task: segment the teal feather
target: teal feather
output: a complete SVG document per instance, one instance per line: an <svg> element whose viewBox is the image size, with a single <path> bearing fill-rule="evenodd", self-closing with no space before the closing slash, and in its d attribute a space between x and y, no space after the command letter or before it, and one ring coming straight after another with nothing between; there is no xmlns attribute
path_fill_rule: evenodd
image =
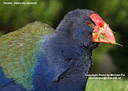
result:
<svg viewBox="0 0 128 91"><path fill-rule="evenodd" d="M33 23L27 24L27 25L20 29L14 32L10 33L7 34L0 37L0 67L4 68L3 69L4 74L9 78L12 78L16 83L20 84L25 88L29 90L33 88L32 81L32 76L34 72L34 70L33 70L36 65L37 60L37 56L39 56L38 51L43 47L40 44L43 40L45 36L49 34L54 32L54 28L53 30L50 26L40 22L35 22Z"/></svg>

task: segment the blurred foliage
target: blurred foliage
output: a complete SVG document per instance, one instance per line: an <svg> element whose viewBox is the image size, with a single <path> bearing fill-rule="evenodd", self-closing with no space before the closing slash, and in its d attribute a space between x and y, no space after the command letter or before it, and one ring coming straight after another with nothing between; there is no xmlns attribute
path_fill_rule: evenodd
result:
<svg viewBox="0 0 128 91"><path fill-rule="evenodd" d="M53 19L57 16L59 11L60 11L61 7L61 3L57 0L38 0L38 1L36 0L37 2L37 4L35 5L14 5L16 4L10 5L4 5L2 1L0 1L1 2L0 5L0 28L4 29L5 31L3 32L9 32L13 30L14 28L14 30L30 22L34 21L38 21L38 20L46 23L52 25L52 23ZM31 1L36 1L34 0L12 0L10 1L12 2L17 1L21 1L23 2L28 1L26 2ZM11 0L2 0L5 1L9 1Z"/></svg>
<svg viewBox="0 0 128 91"><path fill-rule="evenodd" d="M116 65L117 65L121 72L124 72L128 74L128 65L127 61L128 49L128 40L127 42L128 36L128 29L127 31L128 25L128 18L127 20L128 12L128 1L126 0L37 0L11 0L12 1L37 1L37 5L3 5L3 1L10 1L10 0L5 0L1 1L0 2L0 31L3 30L2 32L6 33L21 27L30 22L35 21L41 21L46 23L56 28L59 23L62 19L66 13L72 10L79 8L93 10L100 14L107 23L109 23L110 27L116 32L116 38L118 42L124 45L123 47L119 47L114 45L104 44L100 44L98 48L96 48L93 52L93 59L95 63L93 64L99 64L103 59L106 53L111 53L111 54Z"/></svg>
<svg viewBox="0 0 128 91"><path fill-rule="evenodd" d="M0 31L0 36L3 35L2 31L1 33Z"/></svg>
<svg viewBox="0 0 128 91"><path fill-rule="evenodd" d="M93 55L92 59L93 57L93 62L95 63L94 66L100 66L97 64L100 64L103 60L107 52L112 48L114 48L112 47L116 45L104 44L100 43L98 47L94 49L92 56Z"/></svg>
<svg viewBox="0 0 128 91"><path fill-rule="evenodd" d="M111 56L112 55L114 60L116 64L120 69L120 71L128 74L128 65L127 61L128 61L127 59L128 51L127 52L128 48L128 39L127 41L128 37L128 29L127 31L128 25L128 18L127 20L128 14L128 1L126 0L103 0L105 1L101 1L104 2L99 6L103 5L102 10L100 10L101 13L104 18L106 18L107 22L109 22L109 23L114 31L118 33L114 34L117 35L116 38L118 42L124 45L123 47L116 46L114 47L113 48L111 52Z"/></svg>

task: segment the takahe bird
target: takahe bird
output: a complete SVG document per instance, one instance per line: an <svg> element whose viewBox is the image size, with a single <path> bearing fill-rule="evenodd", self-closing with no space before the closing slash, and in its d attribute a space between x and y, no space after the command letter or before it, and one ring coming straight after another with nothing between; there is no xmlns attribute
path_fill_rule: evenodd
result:
<svg viewBox="0 0 128 91"><path fill-rule="evenodd" d="M114 44L116 44L116 42L113 34L112 31L107 24L103 21L101 17L93 11L84 9L78 9L72 11L67 14L58 26L56 30L53 29L49 26L43 23L37 22L32 23L28 24L24 27L14 32L3 35L0 39L0 91L84 91L86 86L87 78L85 75L88 74L89 71L92 64L92 51L98 44L98 42Z"/></svg>

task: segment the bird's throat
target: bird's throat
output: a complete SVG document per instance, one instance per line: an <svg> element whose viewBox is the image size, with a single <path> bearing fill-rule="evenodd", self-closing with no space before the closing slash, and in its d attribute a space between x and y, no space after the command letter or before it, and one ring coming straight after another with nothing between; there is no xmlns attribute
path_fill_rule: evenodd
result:
<svg viewBox="0 0 128 91"><path fill-rule="evenodd" d="M83 47L82 46L75 44L71 44L74 42L66 37L61 36L57 36L53 35L55 36L48 38L48 41L47 39L44 47L45 55L47 55L48 61L50 68L50 72L52 72L57 73L52 75L54 75L53 78L50 79L50 81L56 82L58 87L57 88L58 90L56 91L61 91L63 89L65 91L84 91L86 84L87 80L86 73L87 75L89 71L92 63L91 56L91 50L87 49L89 48ZM63 40L65 41L62 41Z"/></svg>

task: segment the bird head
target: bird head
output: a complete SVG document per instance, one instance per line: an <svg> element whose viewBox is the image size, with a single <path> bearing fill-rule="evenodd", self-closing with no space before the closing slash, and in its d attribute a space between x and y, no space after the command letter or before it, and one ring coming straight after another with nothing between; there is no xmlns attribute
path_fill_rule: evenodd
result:
<svg viewBox="0 0 128 91"><path fill-rule="evenodd" d="M67 30L69 34L72 38L71 39L78 44L83 45L86 47L93 49L95 48L98 43L105 43L112 44L116 44L115 38L113 33L109 26L107 24L98 14L93 11L84 9L79 9L72 11L67 14L64 18L59 27L61 26L62 30L61 28L62 32L63 30Z"/></svg>

